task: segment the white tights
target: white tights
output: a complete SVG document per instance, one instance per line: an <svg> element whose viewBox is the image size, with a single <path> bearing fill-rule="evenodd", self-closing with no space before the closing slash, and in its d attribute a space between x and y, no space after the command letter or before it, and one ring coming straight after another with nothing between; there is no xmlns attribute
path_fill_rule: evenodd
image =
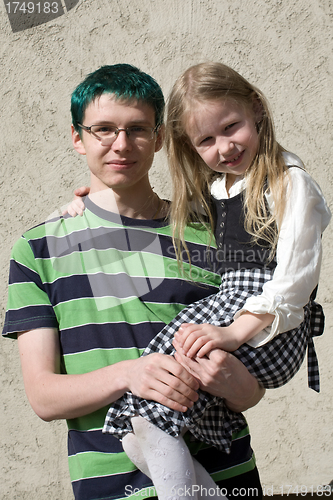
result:
<svg viewBox="0 0 333 500"><path fill-rule="evenodd" d="M174 437L169 435L143 418L138 416L131 419L133 432L126 435L122 441L123 447L130 460L145 474L153 480L159 500L183 500L188 499L195 500L204 499L215 500L227 500L220 492L219 488L199 462L192 457L182 437Z"/></svg>

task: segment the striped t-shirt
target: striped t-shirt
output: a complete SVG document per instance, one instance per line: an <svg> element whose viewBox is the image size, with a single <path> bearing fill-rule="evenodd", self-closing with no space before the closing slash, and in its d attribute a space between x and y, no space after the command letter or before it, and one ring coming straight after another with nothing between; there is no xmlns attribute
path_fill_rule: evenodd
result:
<svg viewBox="0 0 333 500"><path fill-rule="evenodd" d="M209 234L201 225L195 224L187 228L185 236L191 255L191 281L180 273L171 239L171 227L163 220L144 220L130 219L101 209L87 198L83 217L62 217L50 220L26 232L15 244L11 259L7 310L3 335L15 338L18 332L40 328L58 328L62 354L61 370L65 374L77 374L89 372L120 361L139 357L152 338L185 306L217 291L221 278L214 270L214 246L209 246ZM75 498L81 500L147 498L156 494L147 477L137 470L124 453L120 442L113 436L101 432L108 408L102 408L94 413L68 421L68 445L69 467ZM215 480L231 477L253 469L255 465L247 427L235 437L231 455L226 455L213 448L193 442L188 443L196 457L212 473ZM189 264L184 262L184 271L189 275Z"/></svg>

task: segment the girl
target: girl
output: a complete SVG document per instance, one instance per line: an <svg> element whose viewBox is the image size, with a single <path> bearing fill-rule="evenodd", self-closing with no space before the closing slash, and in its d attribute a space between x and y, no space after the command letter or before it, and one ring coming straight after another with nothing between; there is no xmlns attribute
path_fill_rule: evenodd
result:
<svg viewBox="0 0 333 500"><path fill-rule="evenodd" d="M166 128L167 148L174 188L174 199L171 210L175 246L180 266L187 250L183 235L186 224L198 218L204 223L208 219L214 231L217 246L215 262L221 275L220 292L184 309L150 344L144 353L161 352L170 354L181 360L172 343L182 348L185 359L199 360L216 349L233 352L265 388L281 387L298 371L308 348L308 367L309 385L319 392L319 375L312 337L323 332L323 311L314 301L321 263L321 236L330 219L330 213L319 187L305 171L299 159L286 151L276 142L270 110L262 93L231 68L219 63L204 63L189 68L175 83L169 99ZM178 481L205 484L200 466L185 454L181 436L187 429L197 438L229 452L232 433L246 426L246 421L241 414L232 412L221 399L200 391L198 402L184 413L176 412L157 403L143 400L128 392L109 408L103 432L109 432L122 439L124 449L134 463L152 478L160 498L168 498ZM192 488L187 498L201 498L202 494Z"/></svg>

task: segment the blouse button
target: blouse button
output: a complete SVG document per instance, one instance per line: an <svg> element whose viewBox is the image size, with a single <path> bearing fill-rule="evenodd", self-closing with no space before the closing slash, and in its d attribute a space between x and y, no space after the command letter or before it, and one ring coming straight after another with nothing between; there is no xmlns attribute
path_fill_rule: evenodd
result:
<svg viewBox="0 0 333 500"><path fill-rule="evenodd" d="M221 205L222 209L225 205L225 204L222 200Z"/></svg>
<svg viewBox="0 0 333 500"><path fill-rule="evenodd" d="M220 227L223 228L225 224L223 221L220 223Z"/></svg>
<svg viewBox="0 0 333 500"><path fill-rule="evenodd" d="M226 216L226 212L225 211L221 213L221 217L225 218Z"/></svg>
<svg viewBox="0 0 333 500"><path fill-rule="evenodd" d="M284 297L280 295L276 295L275 298L275 302L278 304L280 304L284 302Z"/></svg>

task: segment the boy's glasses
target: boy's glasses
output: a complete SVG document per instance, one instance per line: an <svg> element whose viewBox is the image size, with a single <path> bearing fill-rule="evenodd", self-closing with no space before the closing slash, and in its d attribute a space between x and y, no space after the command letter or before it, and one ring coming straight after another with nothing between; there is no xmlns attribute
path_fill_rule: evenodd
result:
<svg viewBox="0 0 333 500"><path fill-rule="evenodd" d="M141 126L132 126L125 128L119 128L112 125L105 124L99 125L93 125L89 127L83 125L78 123L78 126L92 135L101 142L101 144L105 146L109 146L113 144L121 131L124 131L129 139L134 142L146 141L150 141L154 138L154 134L158 131L159 125L153 128L149 127Z"/></svg>

